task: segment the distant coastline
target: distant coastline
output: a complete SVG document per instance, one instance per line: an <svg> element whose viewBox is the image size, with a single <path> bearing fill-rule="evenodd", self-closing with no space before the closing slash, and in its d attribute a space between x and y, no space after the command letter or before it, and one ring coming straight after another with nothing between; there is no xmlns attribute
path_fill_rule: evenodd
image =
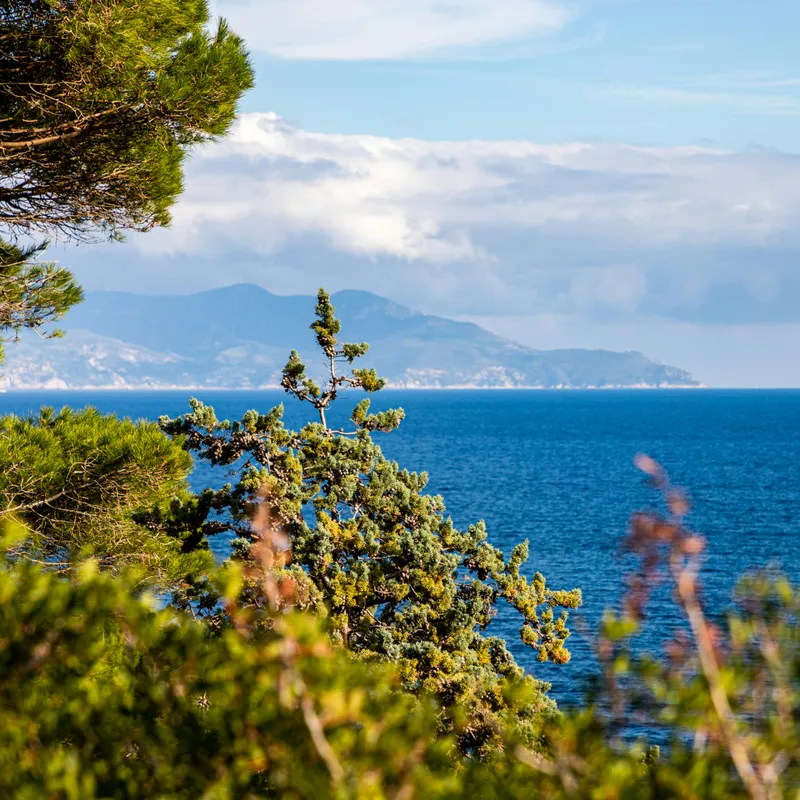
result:
<svg viewBox="0 0 800 800"><path fill-rule="evenodd" d="M235 285L185 296L146 296L122 293L88 293L85 302L73 309L65 320L66 338L43 341L27 336L8 351L0 386L10 390L98 390L207 391L213 388L235 391L278 389L287 355L296 349L311 375L323 370L308 323L316 302L313 297L275 295L257 286ZM551 389L657 389L694 387L699 384L687 370L654 360L635 350L570 349L540 350L504 338L474 324L423 314L379 296L361 291L346 290L333 295L333 305L352 341L371 344L364 366L375 369L392 389L416 390Z"/></svg>
<svg viewBox="0 0 800 800"><path fill-rule="evenodd" d="M408 385L387 383L386 389L398 391L563 391L629 391L686 390L709 389L715 388L702 384L691 385L673 384L649 385L561 386L496 386L462 385L443 386L427 385ZM283 389L280 385L270 384L255 387L251 386L227 387L200 385L101 385L69 386L44 385L16 386L0 386L0 392L4 393L49 391L66 392L119 392L142 391L153 392L186 391L249 392L274 391Z"/></svg>

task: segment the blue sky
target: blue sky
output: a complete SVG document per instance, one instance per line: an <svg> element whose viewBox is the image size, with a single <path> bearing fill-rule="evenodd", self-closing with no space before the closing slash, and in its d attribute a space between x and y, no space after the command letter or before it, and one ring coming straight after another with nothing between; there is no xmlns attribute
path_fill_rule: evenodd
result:
<svg viewBox="0 0 800 800"><path fill-rule="evenodd" d="M800 66L797 55L797 32L800 28L800 4L789 0L599 0L595 2L552 4L565 11L563 24L533 36L472 43L401 54L384 47L389 59L348 60L345 48L339 58L315 60L278 58L257 53L258 87L245 101L246 111L274 110L305 128L332 133L371 133L390 137L409 136L431 139L532 139L539 142L603 139L646 145L672 145L712 142L733 148L761 145L796 152L800 149ZM281 35L252 34L252 41L273 52ZM217 4L222 12L245 17L242 7L257 5L230 1Z"/></svg>
<svg viewBox="0 0 800 800"><path fill-rule="evenodd" d="M244 100L241 118L226 141L198 151L188 164L186 186L171 228L131 238L126 244L69 250L64 256L88 287L178 292L248 281L280 293L311 293L318 287L367 289L427 312L472 320L536 348L587 347L642 350L651 357L689 369L700 380L715 386L800 386L800 146L800 59L795 55L800 3L775 0L337 0L217 0L215 7L249 43L257 72L257 87Z"/></svg>

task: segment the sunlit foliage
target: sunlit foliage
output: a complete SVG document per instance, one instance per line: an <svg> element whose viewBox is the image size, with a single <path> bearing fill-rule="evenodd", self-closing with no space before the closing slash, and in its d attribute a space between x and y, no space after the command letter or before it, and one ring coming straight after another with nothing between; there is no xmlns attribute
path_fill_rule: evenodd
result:
<svg viewBox="0 0 800 800"><path fill-rule="evenodd" d="M488 756L496 751L507 727L517 729L532 741L537 718L555 711L545 685L520 669L503 639L483 633L503 602L519 613L521 642L535 651L539 661L568 662L566 610L581 605L580 591L552 591L538 571L529 580L522 571L528 555L527 543L520 543L507 558L489 543L482 521L461 532L446 515L442 498L424 493L428 476L410 472L385 457L373 436L396 429L405 415L398 409L371 414L369 400L362 400L352 412L348 430L329 427L326 414L345 388L376 392L384 383L372 370L352 368L368 345L339 343L340 325L327 294L320 290L313 329L328 366L326 384L319 385L309 377L297 353L292 353L282 375L285 391L314 408L317 419L296 432L283 427L281 406L263 414L248 412L239 422L218 421L213 409L193 400L190 415L160 421L165 432L182 438L188 450L216 465L238 466L238 483L215 493L209 491L197 502L215 510L239 536L237 554L247 560L252 539L248 523L255 507L266 504L274 524L285 534L293 559L285 568L300 585L300 606L328 618L333 638L362 659L396 662L407 690L434 693L445 706L465 705L472 712L460 740L465 751ZM250 603L259 603L258 591L247 596Z"/></svg>

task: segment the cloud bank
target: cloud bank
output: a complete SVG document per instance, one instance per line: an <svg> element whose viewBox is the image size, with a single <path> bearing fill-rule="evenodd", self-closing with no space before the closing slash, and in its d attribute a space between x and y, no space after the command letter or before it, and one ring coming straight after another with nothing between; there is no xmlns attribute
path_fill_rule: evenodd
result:
<svg viewBox="0 0 800 800"><path fill-rule="evenodd" d="M566 3L555 0L398 0L343 0L333 3L328 0L218 0L216 11L230 21L234 29L241 32L255 51L286 59L329 60L392 60L448 54L479 46L492 45L551 33L564 27L573 16Z"/></svg>
<svg viewBox="0 0 800 800"><path fill-rule="evenodd" d="M134 239L134 245L154 263L163 258L190 260L197 280L209 284L251 279L277 291L307 291L322 283L335 288L364 287L420 307L445 313L503 314L578 313L599 320L659 317L718 324L800 320L800 229L800 157L763 150L737 153L700 147L646 148L600 143L541 145L525 141L432 142L369 136L320 134L296 128L273 114L246 114L226 141L198 153L189 166L186 192L175 210L173 228Z"/></svg>

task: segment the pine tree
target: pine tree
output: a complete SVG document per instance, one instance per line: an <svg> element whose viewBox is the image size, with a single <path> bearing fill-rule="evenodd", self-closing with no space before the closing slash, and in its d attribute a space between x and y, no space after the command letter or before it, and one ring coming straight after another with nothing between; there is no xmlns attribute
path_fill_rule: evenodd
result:
<svg viewBox="0 0 800 800"><path fill-rule="evenodd" d="M59 571L70 570L79 554L88 550L94 553L103 567L116 571L128 563L141 568L143 580L166 587L190 573L201 573L213 563L202 529L188 527L184 513L180 524L172 523L175 515L189 499L186 478L193 462L181 446L164 435L154 423L133 421L102 414L91 408L75 412L66 407L59 412L44 407L37 415L25 418L14 416L0 417L0 522L16 519L26 527L29 535L15 552L17 557L42 562Z"/></svg>
<svg viewBox="0 0 800 800"><path fill-rule="evenodd" d="M0 228L15 235L31 231L51 231L77 239L101 233L115 235L126 229L145 230L170 222L169 209L182 189L182 164L192 146L223 135L232 124L238 99L253 83L253 73L242 41L221 20L213 33L208 31L208 0L92 0L0 0Z"/></svg>
<svg viewBox="0 0 800 800"><path fill-rule="evenodd" d="M528 555L528 543L517 544L508 558L489 543L482 521L460 532L446 515L442 498L424 493L428 476L404 470L384 456L372 434L392 432L405 416L401 409L371 414L369 398L360 401L352 412L350 429L333 429L326 414L345 388L376 393L384 384L373 370L353 368L354 361L367 352L368 344L340 344L340 325L327 294L320 290L313 329L328 366L324 386L311 379L297 352L292 353L282 375L286 392L313 407L318 419L295 432L283 427L281 405L264 415L250 410L239 422L218 421L213 409L194 399L191 414L159 421L166 432L179 438L201 459L238 469L238 482L217 492L208 490L195 502L213 511L213 522L239 534L235 546L239 558L248 559L254 540L248 521L259 507L285 535L294 561L281 569L297 584L300 605L328 618L333 638L363 659L397 661L407 691L434 693L446 707L467 706L470 717L460 736L463 750L489 756L498 746L507 727L532 732L535 718L555 711L544 684L521 670L502 638L483 634L502 601L519 613L521 642L534 650L539 661L568 662L566 610L581 604L580 590L554 591L538 571L529 581L521 572ZM252 605L263 603L257 584L245 591Z"/></svg>
<svg viewBox="0 0 800 800"><path fill-rule="evenodd" d="M21 330L33 330L45 339L63 335L60 330L46 328L49 324L58 320L74 305L81 302L83 296L70 271L50 262L40 262L35 258L46 249L46 243L22 248L0 240L0 334L12 334L16 340ZM3 351L0 345L0 364L3 357Z"/></svg>

